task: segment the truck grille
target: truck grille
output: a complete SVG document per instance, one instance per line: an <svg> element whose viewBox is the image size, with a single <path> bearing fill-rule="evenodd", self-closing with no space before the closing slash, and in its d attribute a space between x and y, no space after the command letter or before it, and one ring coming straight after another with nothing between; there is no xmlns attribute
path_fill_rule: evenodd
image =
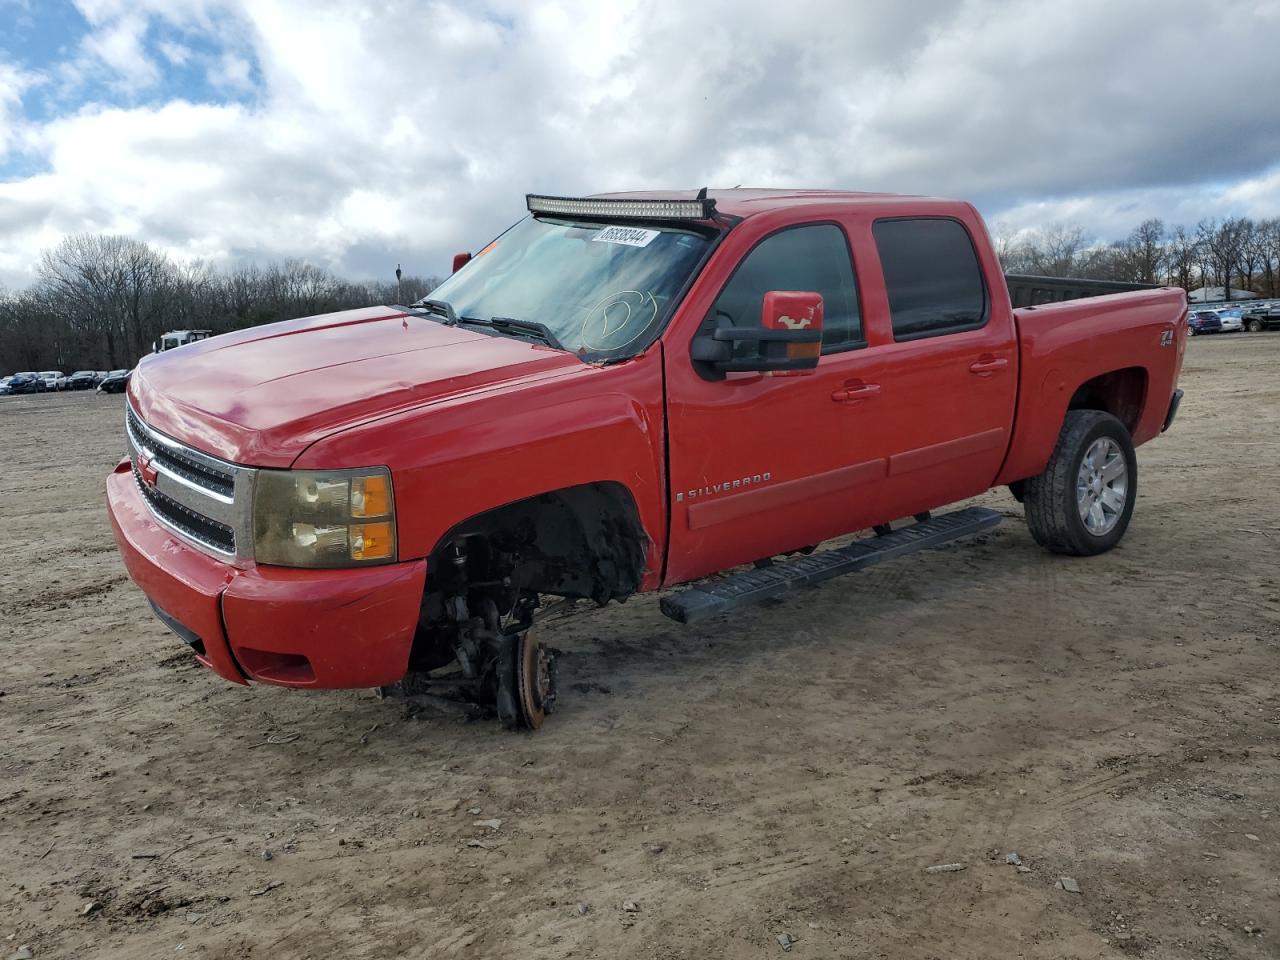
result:
<svg viewBox="0 0 1280 960"><path fill-rule="evenodd" d="M200 548L229 560L246 560L252 557L251 509L256 470L225 461L188 446L150 427L128 403L126 409L126 431L134 477L143 500L159 523Z"/></svg>
<svg viewBox="0 0 1280 960"><path fill-rule="evenodd" d="M132 471L141 494L153 512L189 539L222 553L233 554L237 551L234 530L229 526L199 514L144 482L136 463Z"/></svg>
<svg viewBox="0 0 1280 960"><path fill-rule="evenodd" d="M226 497L232 497L234 493L234 475L228 471L201 462L184 453L180 448L161 445L153 445L152 450L155 461L163 464L171 470L196 484ZM127 408L127 428L135 438L141 438L149 432L131 408Z"/></svg>

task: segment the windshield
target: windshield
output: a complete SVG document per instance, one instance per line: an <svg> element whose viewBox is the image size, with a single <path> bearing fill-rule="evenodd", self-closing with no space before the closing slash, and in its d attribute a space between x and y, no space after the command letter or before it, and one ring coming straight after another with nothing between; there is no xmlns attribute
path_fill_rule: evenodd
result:
<svg viewBox="0 0 1280 960"><path fill-rule="evenodd" d="M711 243L705 234L672 224L610 225L580 221L530 217L516 224L428 296L448 303L460 320L506 318L545 325L565 349L577 353L627 355L645 346Z"/></svg>

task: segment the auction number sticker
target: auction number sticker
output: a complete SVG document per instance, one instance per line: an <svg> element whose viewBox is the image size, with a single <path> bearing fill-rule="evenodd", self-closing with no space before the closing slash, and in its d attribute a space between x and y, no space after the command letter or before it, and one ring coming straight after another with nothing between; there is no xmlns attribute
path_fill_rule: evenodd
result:
<svg viewBox="0 0 1280 960"><path fill-rule="evenodd" d="M645 247L659 235L660 231L647 229L621 226L610 226L601 230L592 238L593 242L605 242L640 247Z"/></svg>

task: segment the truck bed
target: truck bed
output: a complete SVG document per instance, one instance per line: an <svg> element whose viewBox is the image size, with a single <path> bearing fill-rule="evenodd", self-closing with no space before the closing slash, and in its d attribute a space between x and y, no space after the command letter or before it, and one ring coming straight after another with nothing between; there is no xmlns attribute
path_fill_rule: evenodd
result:
<svg viewBox="0 0 1280 960"><path fill-rule="evenodd" d="M1076 278L1062 278L1033 275L1006 274L1005 278L1012 304L1015 308L1040 305L1139 290L1160 289L1157 285Z"/></svg>
<svg viewBox="0 0 1280 960"><path fill-rule="evenodd" d="M1152 439L1162 431L1185 351L1187 302L1184 291L1176 288L1153 288L1026 307L1013 311L1019 342L1019 389L1010 452L996 483L1006 483L1040 474L1052 453L1065 413L1089 389L1120 391L1127 400L1119 415L1130 431L1136 446Z"/></svg>

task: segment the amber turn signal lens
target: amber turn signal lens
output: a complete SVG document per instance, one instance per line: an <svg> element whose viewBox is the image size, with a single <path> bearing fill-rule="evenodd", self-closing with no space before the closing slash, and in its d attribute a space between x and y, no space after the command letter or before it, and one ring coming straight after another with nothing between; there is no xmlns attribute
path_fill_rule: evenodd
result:
<svg viewBox="0 0 1280 960"><path fill-rule="evenodd" d="M351 504L352 516L358 518L369 518L386 516L391 512L389 478L383 474L352 478L352 489Z"/></svg>
<svg viewBox="0 0 1280 960"><path fill-rule="evenodd" d="M352 560L364 561L393 558L394 554L394 538L393 527L390 522L375 522L377 523L355 524L350 527L350 555Z"/></svg>
<svg viewBox="0 0 1280 960"><path fill-rule="evenodd" d="M788 343L786 355L789 359L806 359L820 356L822 343L815 340L815 342L792 343Z"/></svg>

